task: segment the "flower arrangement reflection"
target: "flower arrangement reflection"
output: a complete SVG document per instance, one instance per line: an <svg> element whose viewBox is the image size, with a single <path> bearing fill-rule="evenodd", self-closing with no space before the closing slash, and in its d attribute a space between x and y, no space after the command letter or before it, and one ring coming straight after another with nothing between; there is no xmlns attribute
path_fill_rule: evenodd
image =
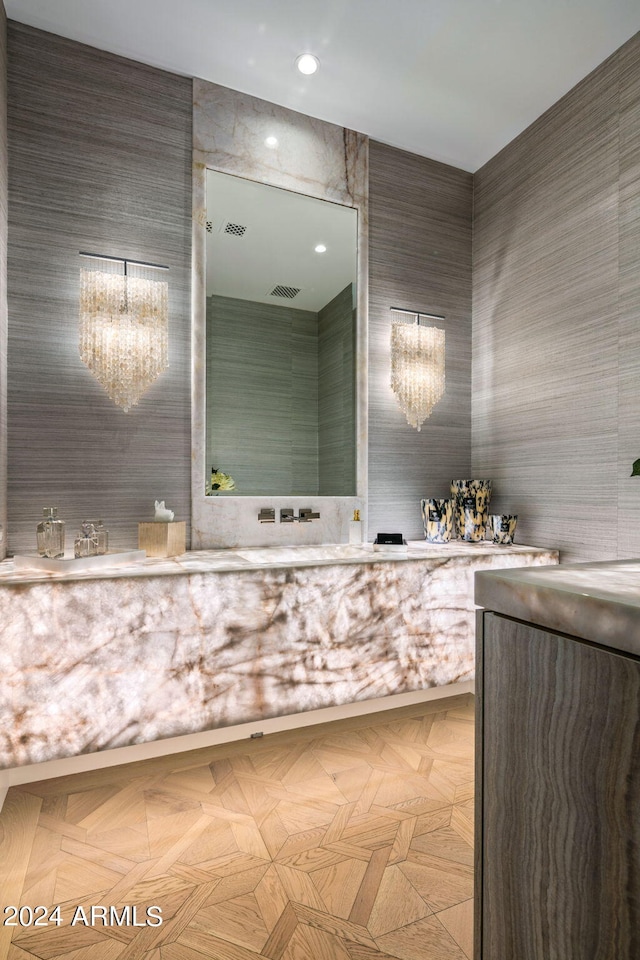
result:
<svg viewBox="0 0 640 960"><path fill-rule="evenodd" d="M212 466L210 481L206 484L205 493L208 496L214 496L223 491L231 491L236 489L235 482L231 476Z"/></svg>

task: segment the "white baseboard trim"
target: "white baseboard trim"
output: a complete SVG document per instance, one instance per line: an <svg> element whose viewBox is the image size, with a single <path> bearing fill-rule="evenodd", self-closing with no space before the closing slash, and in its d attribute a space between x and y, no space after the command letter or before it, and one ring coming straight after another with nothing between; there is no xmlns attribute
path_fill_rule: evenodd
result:
<svg viewBox="0 0 640 960"><path fill-rule="evenodd" d="M9 788L13 786L170 755L250 738L251 734L259 732L267 734L360 716L474 692L474 680L453 684L305 712L171 738L13 768L0 770L0 812Z"/></svg>

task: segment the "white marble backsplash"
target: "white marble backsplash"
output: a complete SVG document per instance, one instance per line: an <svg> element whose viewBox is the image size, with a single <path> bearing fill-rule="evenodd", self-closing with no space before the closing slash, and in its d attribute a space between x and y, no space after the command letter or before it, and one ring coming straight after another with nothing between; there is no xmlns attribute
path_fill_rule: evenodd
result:
<svg viewBox="0 0 640 960"><path fill-rule="evenodd" d="M192 529L192 543L210 548L249 546L274 546L304 544L345 543L348 539L349 524L355 509L359 509L362 516L365 512L364 502L361 498L301 497L221 497L203 498L200 510L193 510ZM320 515L318 519L305 522L279 522L280 510L288 507L294 508L297 515L300 507L309 508ZM276 523L260 523L257 518L262 507L275 509ZM363 531L367 528L362 522Z"/></svg>

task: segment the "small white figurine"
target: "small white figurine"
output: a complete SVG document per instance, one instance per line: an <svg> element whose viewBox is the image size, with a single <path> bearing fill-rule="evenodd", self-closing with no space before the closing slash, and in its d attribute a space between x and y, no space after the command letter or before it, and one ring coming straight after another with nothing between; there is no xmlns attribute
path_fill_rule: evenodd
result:
<svg viewBox="0 0 640 960"><path fill-rule="evenodd" d="M155 522L171 522L174 518L174 513L172 510L165 508L165 501L155 501L155 516L154 518Z"/></svg>

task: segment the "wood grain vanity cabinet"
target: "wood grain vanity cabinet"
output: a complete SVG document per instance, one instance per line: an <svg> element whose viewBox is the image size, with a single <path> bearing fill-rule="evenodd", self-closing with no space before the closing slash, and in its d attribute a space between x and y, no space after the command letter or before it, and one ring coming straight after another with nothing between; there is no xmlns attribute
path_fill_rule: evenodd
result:
<svg viewBox="0 0 640 960"><path fill-rule="evenodd" d="M478 616L477 681L476 960L640 960L640 656L633 650L640 642L640 626L635 621L640 609L633 609L629 627L635 634L622 636L619 650L609 635L604 644L523 620L522 589L517 607L518 619L505 614L509 607L506 589L497 605L503 612L481 611ZM558 624L562 619L543 592L534 599L536 580L524 578L533 617ZM565 604L567 626L576 619L565 591L557 598L558 610ZM492 588L489 574L481 590L476 579L476 603ZM598 631L595 615L586 634Z"/></svg>

